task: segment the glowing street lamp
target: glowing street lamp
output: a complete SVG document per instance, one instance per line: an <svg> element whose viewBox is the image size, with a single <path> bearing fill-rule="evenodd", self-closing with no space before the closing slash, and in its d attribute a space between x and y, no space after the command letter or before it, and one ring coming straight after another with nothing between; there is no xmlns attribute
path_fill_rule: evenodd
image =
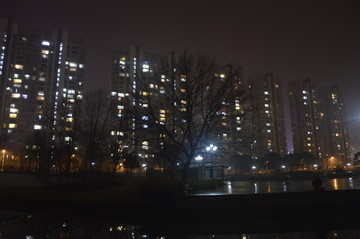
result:
<svg viewBox="0 0 360 239"><path fill-rule="evenodd" d="M216 146L212 144L210 144L207 148L206 146L206 151L209 152L215 152L217 150L217 146ZM213 180L214 176L214 159L212 156L212 168L211 172L212 184L214 184Z"/></svg>
<svg viewBox="0 0 360 239"><path fill-rule="evenodd" d="M200 178L201 178L205 177L203 176L204 172L204 166L203 157L201 155L197 155L195 158L195 161L201 163Z"/></svg>
<svg viewBox="0 0 360 239"><path fill-rule="evenodd" d="M334 160L335 158L334 157L330 157L329 161L330 159L330 167L333 167L334 165Z"/></svg>
<svg viewBox="0 0 360 239"><path fill-rule="evenodd" d="M206 147L206 151L209 151L207 152L211 151L215 152L217 150L217 146L216 146L212 144L209 145L211 146Z"/></svg>
<svg viewBox="0 0 360 239"><path fill-rule="evenodd" d="M199 161L198 162L203 160L203 157L201 155L197 155L195 158L195 161Z"/></svg>
<svg viewBox="0 0 360 239"><path fill-rule="evenodd" d="M4 171L5 161L5 155L6 151L4 148L2 151L2 168L1 166L2 171Z"/></svg>

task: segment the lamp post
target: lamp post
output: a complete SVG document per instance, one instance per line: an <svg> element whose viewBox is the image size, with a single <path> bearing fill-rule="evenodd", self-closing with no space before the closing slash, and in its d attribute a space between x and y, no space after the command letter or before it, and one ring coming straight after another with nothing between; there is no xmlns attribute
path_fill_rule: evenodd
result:
<svg viewBox="0 0 360 239"><path fill-rule="evenodd" d="M209 152L215 152L217 150L217 146L216 146L212 144L210 144L207 148L206 146L206 151ZM212 182L212 186L214 186L214 181L213 183L214 175L214 159L212 156L212 163L211 174Z"/></svg>
<svg viewBox="0 0 360 239"><path fill-rule="evenodd" d="M195 158L196 163L197 162L200 162L201 164L200 175L200 179L203 179L204 178L203 174L204 170L204 166L203 157L201 155L197 155Z"/></svg>
<svg viewBox="0 0 360 239"><path fill-rule="evenodd" d="M2 171L4 171L5 161L5 155L6 151L4 148L2 151L2 168L1 166Z"/></svg>
<svg viewBox="0 0 360 239"><path fill-rule="evenodd" d="M334 157L330 157L330 167L333 168L334 166L334 160L335 158Z"/></svg>

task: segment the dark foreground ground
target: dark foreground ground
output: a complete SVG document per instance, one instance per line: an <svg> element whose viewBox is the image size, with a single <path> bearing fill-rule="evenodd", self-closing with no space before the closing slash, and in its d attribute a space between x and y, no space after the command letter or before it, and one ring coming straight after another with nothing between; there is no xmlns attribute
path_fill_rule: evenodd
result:
<svg viewBox="0 0 360 239"><path fill-rule="evenodd" d="M163 235L175 233L192 234L216 234L285 232L346 229L360 229L359 217L360 213L360 190L318 191L291 193L282 193L239 195L189 196L181 195L177 189L170 185L164 186L154 185L147 183L139 185L118 185L102 189L66 190L62 188L51 188L42 186L24 187L13 187L0 189L0 209L14 210L34 214L46 214L84 218L94 220L139 225L143 225L142 230L149 234Z"/></svg>

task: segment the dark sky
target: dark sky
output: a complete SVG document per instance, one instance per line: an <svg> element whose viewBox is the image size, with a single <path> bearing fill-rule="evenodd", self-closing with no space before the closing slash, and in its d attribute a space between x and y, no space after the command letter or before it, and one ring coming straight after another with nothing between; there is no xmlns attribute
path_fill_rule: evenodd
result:
<svg viewBox="0 0 360 239"><path fill-rule="evenodd" d="M360 5L355 1L314 0L310 1L232 0L213 1L197 0L163 0L141 1L137 0L99 1L95 0L77 1L8 0L2 2L0 8L0 16L9 16L21 24L44 29L53 29L60 26L87 36L87 71L86 75L87 89L106 88L109 80L111 48L114 44L126 46L138 44L148 51L166 53L171 51L180 52L185 49L211 53L231 62L242 65L246 74L272 72L286 83L290 80L312 79L317 86L338 84L344 94L349 126L353 136L360 134L360 63Z"/></svg>

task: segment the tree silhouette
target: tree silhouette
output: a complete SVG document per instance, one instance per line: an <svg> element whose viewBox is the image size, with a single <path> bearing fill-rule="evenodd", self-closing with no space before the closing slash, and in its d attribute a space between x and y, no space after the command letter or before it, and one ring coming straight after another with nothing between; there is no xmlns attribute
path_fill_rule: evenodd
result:
<svg viewBox="0 0 360 239"><path fill-rule="evenodd" d="M135 169L140 168L140 165L137 156L133 153L129 154L124 155L124 167L128 173L133 174Z"/></svg>
<svg viewBox="0 0 360 239"><path fill-rule="evenodd" d="M280 154L274 152L270 152L261 158L260 161L263 166L264 167L268 169L280 169L282 161Z"/></svg>
<svg viewBox="0 0 360 239"><path fill-rule="evenodd" d="M183 170L182 181L187 184L189 167L196 154L204 151L205 147L212 143L221 148L223 141L218 140L218 134L228 122L225 121L231 120L231 112L235 109L234 105L235 97L241 97L233 92L240 94L239 83L241 75L241 69L230 65L223 65L217 62L216 58L201 54L195 55L184 52L172 65L164 65L164 76L166 76L159 84L160 93L155 93L148 84L148 79L143 77L138 90L134 95L137 100L142 106L141 113L148 116L147 126L152 129L151 133L147 134L149 142L153 141L152 145L157 145L161 148L161 140L166 139L169 145L176 148L178 155L176 159L182 166ZM160 134L162 139L158 140Z"/></svg>

